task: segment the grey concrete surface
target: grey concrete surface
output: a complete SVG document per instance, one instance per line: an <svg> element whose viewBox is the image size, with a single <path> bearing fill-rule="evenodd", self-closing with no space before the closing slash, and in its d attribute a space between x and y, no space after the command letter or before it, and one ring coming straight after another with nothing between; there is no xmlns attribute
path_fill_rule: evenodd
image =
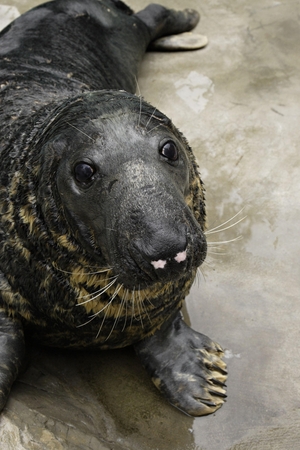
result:
<svg viewBox="0 0 300 450"><path fill-rule="evenodd" d="M208 36L209 44L204 50L182 53L150 53L146 55L139 79L139 88L143 96L169 116L187 137L197 156L207 191L208 229L212 229L224 223L224 231L206 235L211 243L208 258L186 302L186 317L195 328L219 342L226 350L226 360L229 370L227 403L214 415L195 419L185 416L167 404L152 386L131 349L97 354L73 354L33 349L32 360L28 370L14 386L9 402L0 419L0 441L4 450L33 449L228 450L265 449L296 450L300 448L300 345L299 270L300 186L300 1L247 0L161 0L163 4L175 8L192 7L200 11L202 18L196 31ZM6 5L15 6L20 13L37 3L31 0L5 0ZM149 2L142 0L127 0L128 5L139 10ZM245 216L244 220L231 228L225 229ZM4 20L4 10L0 9L0 21Z"/></svg>

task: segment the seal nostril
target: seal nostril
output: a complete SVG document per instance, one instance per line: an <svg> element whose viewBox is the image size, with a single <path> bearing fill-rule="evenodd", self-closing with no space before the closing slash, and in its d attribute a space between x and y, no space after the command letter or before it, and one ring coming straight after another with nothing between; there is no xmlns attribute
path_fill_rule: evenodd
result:
<svg viewBox="0 0 300 450"><path fill-rule="evenodd" d="M156 261L151 261L151 263L155 269L163 269L167 263L167 261L165 260L160 260Z"/></svg>
<svg viewBox="0 0 300 450"><path fill-rule="evenodd" d="M187 257L187 253L185 249L183 252L179 252L175 257L174 259L179 263L185 261Z"/></svg>

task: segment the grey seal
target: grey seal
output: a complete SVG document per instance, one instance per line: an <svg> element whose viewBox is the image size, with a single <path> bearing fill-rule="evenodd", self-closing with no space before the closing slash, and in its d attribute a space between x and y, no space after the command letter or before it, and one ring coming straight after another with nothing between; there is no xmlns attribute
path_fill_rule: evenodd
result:
<svg viewBox="0 0 300 450"><path fill-rule="evenodd" d="M154 4L135 14L119 0L57 0L34 8L9 25L0 35L1 87L0 240L0 410L4 407L12 384L20 371L25 357L25 339L29 336L48 346L81 349L95 348L104 349L133 345L142 363L157 387L173 405L190 415L210 414L224 404L226 369L220 346L187 326L180 315L181 306L206 255L204 190L193 153L186 140L166 116L135 95L136 78L141 60L150 43L163 36L190 31L198 23L199 15L194 10L174 11Z"/></svg>

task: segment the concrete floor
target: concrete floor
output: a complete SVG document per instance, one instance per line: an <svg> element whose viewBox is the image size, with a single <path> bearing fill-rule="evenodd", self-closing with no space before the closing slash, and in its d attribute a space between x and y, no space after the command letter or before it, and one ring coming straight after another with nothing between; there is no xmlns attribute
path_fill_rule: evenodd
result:
<svg viewBox="0 0 300 450"><path fill-rule="evenodd" d="M202 19L196 31L208 36L209 44L204 50L182 53L150 53L146 55L139 79L139 87L143 96L169 116L187 137L197 156L207 191L208 227L213 228L238 215L223 228L247 215L244 220L223 232L207 235L211 244L208 260L186 303L186 316L194 328L217 340L226 350L226 360L229 370L227 402L215 415L194 419L185 416L167 404L152 386L131 350L81 355L34 349L31 367L15 386L6 409L0 420L0 441L5 443L5 449L38 449L223 450L270 449L295 450L300 448L300 319L299 296L300 274L299 262L300 186L300 53L300 1L246 0L212 0L207 2L196 0L161 0L162 4L175 8L192 7L200 11ZM6 4L16 6L21 13L38 2L30 0L5 0ZM127 0L128 4L136 10L150 3L144 0ZM242 239L220 245L213 242L234 240L241 235Z"/></svg>

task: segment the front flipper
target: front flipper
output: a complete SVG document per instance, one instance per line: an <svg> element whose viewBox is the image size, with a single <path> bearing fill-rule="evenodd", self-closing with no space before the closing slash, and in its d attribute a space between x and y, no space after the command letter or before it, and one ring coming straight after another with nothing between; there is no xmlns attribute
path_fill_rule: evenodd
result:
<svg viewBox="0 0 300 450"><path fill-rule="evenodd" d="M16 319L7 316L6 312L4 310L0 310L0 412L3 408L7 400L12 385L15 380L24 361L25 353L25 346L24 335L21 323Z"/></svg>
<svg viewBox="0 0 300 450"><path fill-rule="evenodd" d="M171 324L165 325L152 336L135 345L135 349L143 364L157 388L161 391L171 404L188 414L194 416L206 415L212 413L221 407L225 400L225 383L227 376L226 365L221 359L223 352L220 346L212 341L207 337L189 328L178 314Z"/></svg>

